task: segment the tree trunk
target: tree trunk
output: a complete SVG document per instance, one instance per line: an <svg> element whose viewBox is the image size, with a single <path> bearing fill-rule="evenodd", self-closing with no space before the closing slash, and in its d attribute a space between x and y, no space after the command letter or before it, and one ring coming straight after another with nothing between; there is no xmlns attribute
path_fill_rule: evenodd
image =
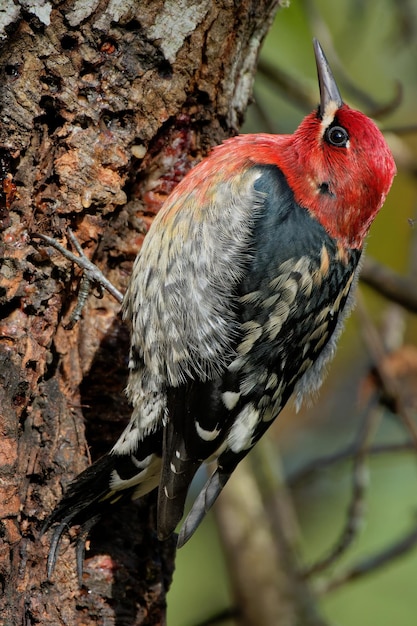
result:
<svg viewBox="0 0 417 626"><path fill-rule="evenodd" d="M78 585L73 544L65 539L51 582L45 579L49 536L39 538L40 525L62 494L62 489L88 464L89 452L96 459L113 444L130 414L123 392L127 376L128 330L121 320L118 304L107 294L100 300L90 295L80 323L68 330L63 327L76 301L79 271L63 257L30 236L36 233L50 234L69 246L65 233L70 225L87 254L120 290L125 290L132 263L154 214L180 178L214 146L239 128L250 94L259 47L277 7L278 0L211 1L207 0L145 0L76 2L30 3L21 1L2 9L0 61L2 71L0 149L1 304L0 361L0 473L0 586L0 622L6 624L136 625L165 623L165 598L174 566L174 542L158 543L154 533L154 497L119 509L93 531L83 580L89 592Z"/></svg>

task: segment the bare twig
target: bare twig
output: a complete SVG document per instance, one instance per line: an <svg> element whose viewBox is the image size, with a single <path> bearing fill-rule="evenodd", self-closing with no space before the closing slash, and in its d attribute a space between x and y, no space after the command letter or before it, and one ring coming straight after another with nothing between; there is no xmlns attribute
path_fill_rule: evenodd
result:
<svg viewBox="0 0 417 626"><path fill-rule="evenodd" d="M310 0L305 0L304 5L312 30L325 48L333 69L337 71L338 76L341 82L354 98L368 108L368 114L372 117L378 117L389 114L398 107L401 101L402 95L401 85L397 82L395 93L390 102L381 104L379 103L366 92L358 87L351 79L347 73L344 65L336 51L333 41L333 37L316 4Z"/></svg>
<svg viewBox="0 0 417 626"><path fill-rule="evenodd" d="M253 107L265 131L272 134L277 132L276 121L271 119L268 108L264 106L263 102L261 97L258 97L258 92L256 86L254 88L254 98Z"/></svg>
<svg viewBox="0 0 417 626"><path fill-rule="evenodd" d="M390 300L399 304L413 313L417 313L417 283L414 277L410 277L402 276L391 269L379 263L373 259L367 257L364 263L361 273L361 281L375 289L382 295Z"/></svg>
<svg viewBox="0 0 417 626"><path fill-rule="evenodd" d="M416 219L409 218L409 222L411 229L412 238L411 239L411 246L409 258L409 277L412 282L413 280L414 287L414 291L416 290L417 274L417 236ZM414 209L414 218L417 218L417 211Z"/></svg>
<svg viewBox="0 0 417 626"><path fill-rule="evenodd" d="M318 473L334 465L351 459L357 453L357 442L354 442L345 448L333 454L317 458L303 466L288 476L287 483L292 489L305 481L312 479ZM371 456L394 453L415 452L415 448L413 442L402 442L400 443L394 443L378 444L374 445L368 449L368 455Z"/></svg>
<svg viewBox="0 0 417 626"><path fill-rule="evenodd" d="M386 352L383 342L376 329L369 317L362 299L358 293L357 304L357 312L361 320L361 327L364 341L374 364L374 367L378 375L384 395L389 400L410 436L416 450L417 450L417 426L411 412L404 402L402 397L401 388L397 381L387 366L385 358Z"/></svg>
<svg viewBox="0 0 417 626"><path fill-rule="evenodd" d="M298 106L307 111L309 111L317 105L317 96L316 91L307 89L305 82L297 81L293 76L277 66L270 63L264 59L261 59L258 65L258 74L272 83L275 89L278 87L285 95L286 99L290 99Z"/></svg>
<svg viewBox="0 0 417 626"><path fill-rule="evenodd" d="M36 233L32 234L32 238L41 239L60 252L66 258L74 263L83 270L85 276L90 283L101 285L106 290L121 304L124 295L108 280L97 266L93 262L88 259L78 241L70 228L68 228L68 237L78 253L78 256L74 254L63 246L55 239L41 233Z"/></svg>
<svg viewBox="0 0 417 626"><path fill-rule="evenodd" d="M320 594L325 594L338 588L349 581L355 580L368 574L402 556L408 553L417 543L417 529L415 526L413 530L384 550L366 558L327 581L319 582L315 587L316 592Z"/></svg>
<svg viewBox="0 0 417 626"><path fill-rule="evenodd" d="M417 132L417 125L415 124L408 124L410 125L396 126L385 126L384 124L384 132L387 133L392 133L398 135L405 135L412 134Z"/></svg>
<svg viewBox="0 0 417 626"><path fill-rule="evenodd" d="M326 622L319 612L308 581L299 576L300 562L299 555L301 551L300 546L300 534L298 521L292 498L284 479L281 461L276 447L268 437L264 437L256 445L249 458L270 526L278 552L281 567L291 581L290 595L298 609L297 614L293 614L291 620L287 613L285 623L294 623L315 626L324 626ZM284 599L287 604L288 600L284 595Z"/></svg>
<svg viewBox="0 0 417 626"><path fill-rule="evenodd" d="M356 537L362 525L362 521L364 509L364 499L368 483L368 477L366 465L366 460L370 442L380 422L381 416L381 408L373 406L368 412L358 435L352 475L352 494L350 503L348 508L346 522L341 534L336 544L327 555L311 565L303 569L301 573L304 577L309 577L322 571L331 565L349 548Z"/></svg>
<svg viewBox="0 0 417 626"><path fill-rule="evenodd" d="M285 486L270 467L268 459L262 459L267 441L263 437L252 452L252 461L256 460L256 469L267 475L267 480L260 483L256 480L249 459L243 459L231 477L229 488L223 491L214 509L236 599L236 603L240 610L240 622L244 624L263 625L299 623L305 626L325 626L326 622L319 614L316 604L307 583L299 577L294 535L296 530L292 520L284 520L282 516L288 514L288 508L285 504L286 493ZM270 517L265 514L265 501L267 497L279 506L279 512L275 509L277 516L270 524ZM276 489L270 492L271 480ZM274 463L278 454L274 449Z"/></svg>

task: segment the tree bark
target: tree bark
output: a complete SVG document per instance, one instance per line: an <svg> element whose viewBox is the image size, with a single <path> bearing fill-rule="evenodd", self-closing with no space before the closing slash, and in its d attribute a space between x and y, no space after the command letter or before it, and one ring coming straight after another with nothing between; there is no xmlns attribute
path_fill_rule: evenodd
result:
<svg viewBox="0 0 417 626"><path fill-rule="evenodd" d="M165 623L165 595L172 577L175 553L174 542L158 543L154 533L154 497L119 509L93 531L84 576L87 589L78 587L73 544L65 539L52 580L46 581L47 536L39 538L40 525L62 494L63 488L86 466L89 456L98 457L113 444L131 412L123 394L127 374L128 330L122 322L117 304L108 294L99 300L90 295L80 323L68 331L63 326L76 301L79 271L61 256L30 237L38 232L59 238L67 246L66 229L70 225L87 254L120 290L125 290L132 263L154 214L180 178L216 144L237 131L250 96L258 52L279 0L210 1L206 0L117 0L26 3L6 3L0 26L0 62L2 74L0 144L0 226L2 233L0 279L0 427L2 440L0 450L0 614L4 624L136 625Z"/></svg>

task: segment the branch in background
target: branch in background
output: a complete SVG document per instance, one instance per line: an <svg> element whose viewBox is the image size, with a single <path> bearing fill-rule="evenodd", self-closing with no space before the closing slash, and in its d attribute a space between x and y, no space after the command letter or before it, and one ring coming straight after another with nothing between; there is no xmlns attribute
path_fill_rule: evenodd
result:
<svg viewBox="0 0 417 626"><path fill-rule="evenodd" d="M417 528L413 528L413 530L384 550L361 561L355 565L340 573L330 580L317 584L315 587L316 592L323 595L340 587L344 584L362 577L377 570L398 558L407 554L417 543Z"/></svg>
<svg viewBox="0 0 417 626"><path fill-rule="evenodd" d="M394 411L398 416L409 435L417 452L417 426L415 422L413 413L405 401L401 387L394 373L392 372L387 359L388 354L382 339L371 320L368 314L360 294L358 294L357 303L357 313L361 321L361 327L363 339L373 363L374 368L378 376L381 391L386 403L391 405Z"/></svg>
<svg viewBox="0 0 417 626"><path fill-rule="evenodd" d="M299 81L286 71L269 62L262 58L258 65L258 74L270 82L275 89L277 88L284 94L286 99L290 100L297 106L306 112L317 106L317 87L313 90L308 88L305 81Z"/></svg>
<svg viewBox="0 0 417 626"><path fill-rule="evenodd" d="M413 313L417 313L417 229L413 228L414 220L410 218L409 223L412 228L412 233L408 275L402 276L389 268L368 257L365 260L360 277L363 282L373 288L386 298L402 306Z"/></svg>
<svg viewBox="0 0 417 626"><path fill-rule="evenodd" d="M368 412L358 434L352 474L352 494L347 513L345 525L338 540L333 548L328 555L302 570L300 574L304 577L309 577L326 569L337 561L346 551L352 544L362 526L362 522L364 513L364 501L368 483L368 474L366 464L367 457L370 443L380 423L382 412L380 407L373 406Z"/></svg>
<svg viewBox="0 0 417 626"><path fill-rule="evenodd" d="M255 110L257 115L260 120L265 132L272 134L276 133L277 129L275 124L276 120L272 120L267 107L265 107L262 101L262 98L257 96L258 92L255 84L254 89L254 97L253 106Z"/></svg>
<svg viewBox="0 0 417 626"><path fill-rule="evenodd" d="M413 313L417 313L417 283L414 277L405 277L400 275L391 269L379 263L373 259L366 257L360 276L361 281L374 289L379 293L388 299L402 306Z"/></svg>
<svg viewBox="0 0 417 626"><path fill-rule="evenodd" d="M319 613L314 596L308 582L299 575L300 534L298 522L292 499L285 483L282 470L280 458L275 447L267 437L260 440L252 452L250 458L256 481L270 525L271 530L275 543L278 548L281 567L287 573L288 579L292 581L290 587L292 600L297 608L297 613L293 615L293 619L284 623L294 623L312 626L325 626L324 619Z"/></svg>
<svg viewBox="0 0 417 626"><path fill-rule="evenodd" d="M357 448L356 442L333 454L317 458L289 475L287 482L288 486L292 489L304 482L315 478L316 474L331 467L336 464L349 460L355 455ZM375 456L385 454L411 452L415 452L415 448L413 442L404 442L402 443L396 443L376 444L368 449L368 456Z"/></svg>
<svg viewBox="0 0 417 626"><path fill-rule="evenodd" d="M250 459L243 459L231 477L229 487L223 491L214 509L235 596L235 604L239 607L241 623L250 626L269 626L277 624L302 624L306 626L326 626L326 622L318 613L318 609L308 584L297 575L298 566L295 547L297 528L291 503L284 485L275 471L277 466L276 448L273 453L274 463L272 468L267 446L268 442L263 438L252 451ZM274 516L265 515L266 500L274 509ZM259 472L267 476L266 481L258 480ZM256 478L252 470L256 467ZM275 489L270 489L272 483Z"/></svg>
<svg viewBox="0 0 417 626"><path fill-rule="evenodd" d="M344 65L337 53L333 41L333 37L316 4L310 0L305 0L304 5L311 28L311 30L322 43L325 49L332 67L336 68L339 81L352 96L368 109L367 114L371 117L378 117L391 113L398 108L402 98L402 90L398 82L393 98L387 103L383 104L379 103L366 92L358 87L351 79L347 73Z"/></svg>
<svg viewBox="0 0 417 626"><path fill-rule="evenodd" d="M417 430L413 415L406 398L406 393L398 378L400 374L395 367L392 355L385 347L385 343L370 320L360 296L358 308L364 340L370 354L376 375L373 382L373 390L371 398L374 406L370 411L355 443L348 446L340 452L318 460L301 469L291 480L292 485L309 476L318 470L350 457L354 456L353 491L345 526L339 540L329 555L302 571L302 575L309 577L327 568L336 562L351 544L361 524L366 483L364 479L365 461L371 452L378 453L390 451L410 450L416 454L417 448ZM319 592L330 591L348 581L372 571L404 553L417 542L417 529L413 531L384 551L355 565L319 586ZM370 447L370 442L381 418L383 403L389 405L398 416L411 438L411 442ZM393 343L394 347L398 348L397 343L388 337L387 344ZM379 399L380 405L375 408L375 403Z"/></svg>
<svg viewBox="0 0 417 626"><path fill-rule="evenodd" d="M374 368L378 375L378 380L381 397L387 398L411 437L412 441L413 451L417 453L417 429L411 412L404 398L403 390L394 372L391 371L383 341L370 319L360 296L358 302L358 308L364 340L374 364ZM352 580L356 579L374 571L406 553L417 544L417 528L413 530L386 549L368 558L361 561L330 579L315 586L316 591L323 594L333 590ZM332 563L337 559L345 545L343 539L339 544L339 552L334 551ZM314 573L330 564L330 557L315 567ZM313 568L307 571L308 576L312 573ZM362 454L367 452L365 443Z"/></svg>
<svg viewBox="0 0 417 626"><path fill-rule="evenodd" d="M223 491L214 510L230 576L236 604L240 609L242 623L250 625L267 626L280 623L289 610L291 616L295 609L290 602L285 602L285 596L289 596L290 582L280 563L277 547L271 534L267 519L263 512L261 497L248 462L245 458L239 465L230 479L229 488Z"/></svg>
<svg viewBox="0 0 417 626"><path fill-rule="evenodd" d="M384 126L384 132L389 133L391 133L399 135L404 135L413 134L417 132L417 125L413 124L408 124L410 125L396 126Z"/></svg>

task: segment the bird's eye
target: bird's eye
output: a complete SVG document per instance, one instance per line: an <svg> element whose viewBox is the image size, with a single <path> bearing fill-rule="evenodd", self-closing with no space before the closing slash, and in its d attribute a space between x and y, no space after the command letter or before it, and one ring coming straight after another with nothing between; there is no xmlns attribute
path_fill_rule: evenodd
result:
<svg viewBox="0 0 417 626"><path fill-rule="evenodd" d="M343 127L339 126L331 126L326 130L325 135L325 140L330 144L337 147L346 147L349 137L347 131Z"/></svg>

